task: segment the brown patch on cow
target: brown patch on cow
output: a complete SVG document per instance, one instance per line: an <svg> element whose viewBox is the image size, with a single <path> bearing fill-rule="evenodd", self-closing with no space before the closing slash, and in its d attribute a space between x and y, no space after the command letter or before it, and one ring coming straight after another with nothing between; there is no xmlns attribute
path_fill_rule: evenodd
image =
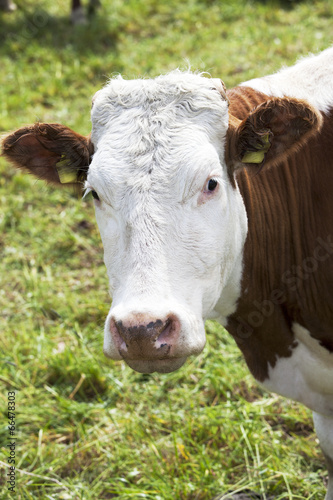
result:
<svg viewBox="0 0 333 500"><path fill-rule="evenodd" d="M252 110L260 104L270 98L265 94L255 90L249 87L243 87L239 86L227 90L227 97L229 101L229 113L234 117L240 120L245 119Z"/></svg>
<svg viewBox="0 0 333 500"><path fill-rule="evenodd" d="M291 144L289 153L280 155L280 161L271 161L271 168L263 168L254 176L249 168L239 169L236 179L246 207L249 227L244 250L244 264L241 295L235 313L228 318L227 330L232 334L241 350L252 373L256 379L263 381L267 378L269 366L274 367L279 357L290 357L296 344L292 328L293 322L301 325L330 352L333 352L333 306L332 302L333 270L333 224L332 203L333 181L333 112L318 119L318 113L313 114L310 108L310 117L307 110L300 122L291 120L290 130L293 137L300 137L299 126L303 126L302 147L298 148ZM245 93L242 89L239 111L235 100L238 93L229 94L231 112L237 115L232 118L238 127L246 112ZM286 142L280 131L281 115L279 111L276 117L273 112L273 134L279 137L279 147ZM260 94L252 91L248 103L248 114L256 106L255 95ZM272 114L264 105L261 121L266 127L266 118ZM290 116L290 110L295 110L295 103L289 100L284 117ZM257 98L264 98L262 94Z"/></svg>
<svg viewBox="0 0 333 500"><path fill-rule="evenodd" d="M27 170L35 176L48 182L56 184L61 184L57 166L60 162L65 163L66 172L71 173L71 185L84 180L90 163L93 152L93 146L89 137L83 136L60 124L37 123L19 129L5 137L2 144L2 155L17 168L22 168Z"/></svg>

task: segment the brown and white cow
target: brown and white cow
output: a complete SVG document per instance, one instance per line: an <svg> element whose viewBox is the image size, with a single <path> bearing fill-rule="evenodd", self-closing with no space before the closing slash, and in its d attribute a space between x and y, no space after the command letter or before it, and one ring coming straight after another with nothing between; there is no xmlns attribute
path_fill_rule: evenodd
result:
<svg viewBox="0 0 333 500"><path fill-rule="evenodd" d="M333 51L332 47L316 57L312 56L274 75L254 80L227 91L221 81L178 71L153 79L125 81L120 77L111 80L93 99L91 136L84 137L61 125L40 123L22 128L7 136L3 143L3 155L16 166L27 169L39 178L58 184L84 183L85 189L93 194L97 220L104 246L105 260L113 302L105 324L104 353L113 359L122 360L139 372L170 372L180 367L190 355L200 352L205 344L204 320L209 317L221 322L235 339L254 377L266 388L303 403L313 410L315 425L329 467L329 484L326 499L333 500L333 218L332 208L333 178Z"/></svg>

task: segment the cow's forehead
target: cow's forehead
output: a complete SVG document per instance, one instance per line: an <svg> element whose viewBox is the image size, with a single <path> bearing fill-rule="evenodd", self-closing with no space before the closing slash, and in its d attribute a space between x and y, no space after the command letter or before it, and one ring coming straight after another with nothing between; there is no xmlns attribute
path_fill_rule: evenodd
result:
<svg viewBox="0 0 333 500"><path fill-rule="evenodd" d="M92 137L94 142L98 141L103 129L117 125L121 126L126 123L130 133L133 121L142 122L143 132L145 122L162 125L176 126L187 120L195 121L198 116L204 114L208 123L211 116L211 122L219 128L219 119L225 122L228 105L222 82L217 79L206 78L201 75L188 72L181 72L177 70L166 75L162 75L154 79L147 79L125 80L120 76L110 80L108 84L95 95L92 111Z"/></svg>

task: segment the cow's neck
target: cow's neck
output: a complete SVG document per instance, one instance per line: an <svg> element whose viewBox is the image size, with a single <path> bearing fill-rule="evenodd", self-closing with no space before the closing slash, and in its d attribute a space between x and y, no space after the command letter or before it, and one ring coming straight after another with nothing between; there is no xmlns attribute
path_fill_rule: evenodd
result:
<svg viewBox="0 0 333 500"><path fill-rule="evenodd" d="M329 352L333 352L333 308L331 298L331 288L333 277L333 240L331 218L331 195L333 187L333 132L332 119L326 116L320 137L313 138L305 147L286 162L269 170L263 169L260 173L243 171L237 176L237 182L244 201L248 218L248 234L244 249L241 292L236 311L228 318L227 329L232 334L243 353L250 369L255 377L262 381L267 378L269 365L274 366L279 358L291 356L296 343L292 326L295 322L306 328ZM263 95L242 89L240 97L235 89L229 96L231 112L241 119L245 117L247 111L263 99ZM237 108L232 99L237 95ZM327 220L321 217L327 212Z"/></svg>

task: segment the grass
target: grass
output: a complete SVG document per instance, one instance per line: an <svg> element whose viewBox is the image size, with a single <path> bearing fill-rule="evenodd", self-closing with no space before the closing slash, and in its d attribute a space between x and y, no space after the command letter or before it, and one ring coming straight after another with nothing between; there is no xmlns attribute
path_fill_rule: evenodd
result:
<svg viewBox="0 0 333 500"><path fill-rule="evenodd" d="M16 493L11 495L6 484L8 470L2 466L0 480L0 498L35 499L99 499L208 500L218 494L249 488L278 499L318 499L324 497L326 470L312 427L311 413L302 406L263 391L253 381L238 350L224 329L211 321L207 323L208 345L202 354L173 374L144 376L134 372L122 364L109 361L102 356L102 329L110 303L106 274L102 260L102 248L90 202L78 200L72 193L54 189L14 171L1 160L0 193L0 359L1 363L0 384L0 461L8 463L7 392L15 390L17 435L16 460ZM34 121L59 121L82 133L89 133L90 98L110 75L120 72L128 77L151 76L191 63L192 67L222 78L229 87L243 80L271 72L303 55L323 49L332 43L332 4L328 1L276 1L152 0L104 1L102 9L90 25L73 28L68 21L69 1L17 0L19 8L14 14L0 14L0 35L1 73L0 130L4 132Z"/></svg>

